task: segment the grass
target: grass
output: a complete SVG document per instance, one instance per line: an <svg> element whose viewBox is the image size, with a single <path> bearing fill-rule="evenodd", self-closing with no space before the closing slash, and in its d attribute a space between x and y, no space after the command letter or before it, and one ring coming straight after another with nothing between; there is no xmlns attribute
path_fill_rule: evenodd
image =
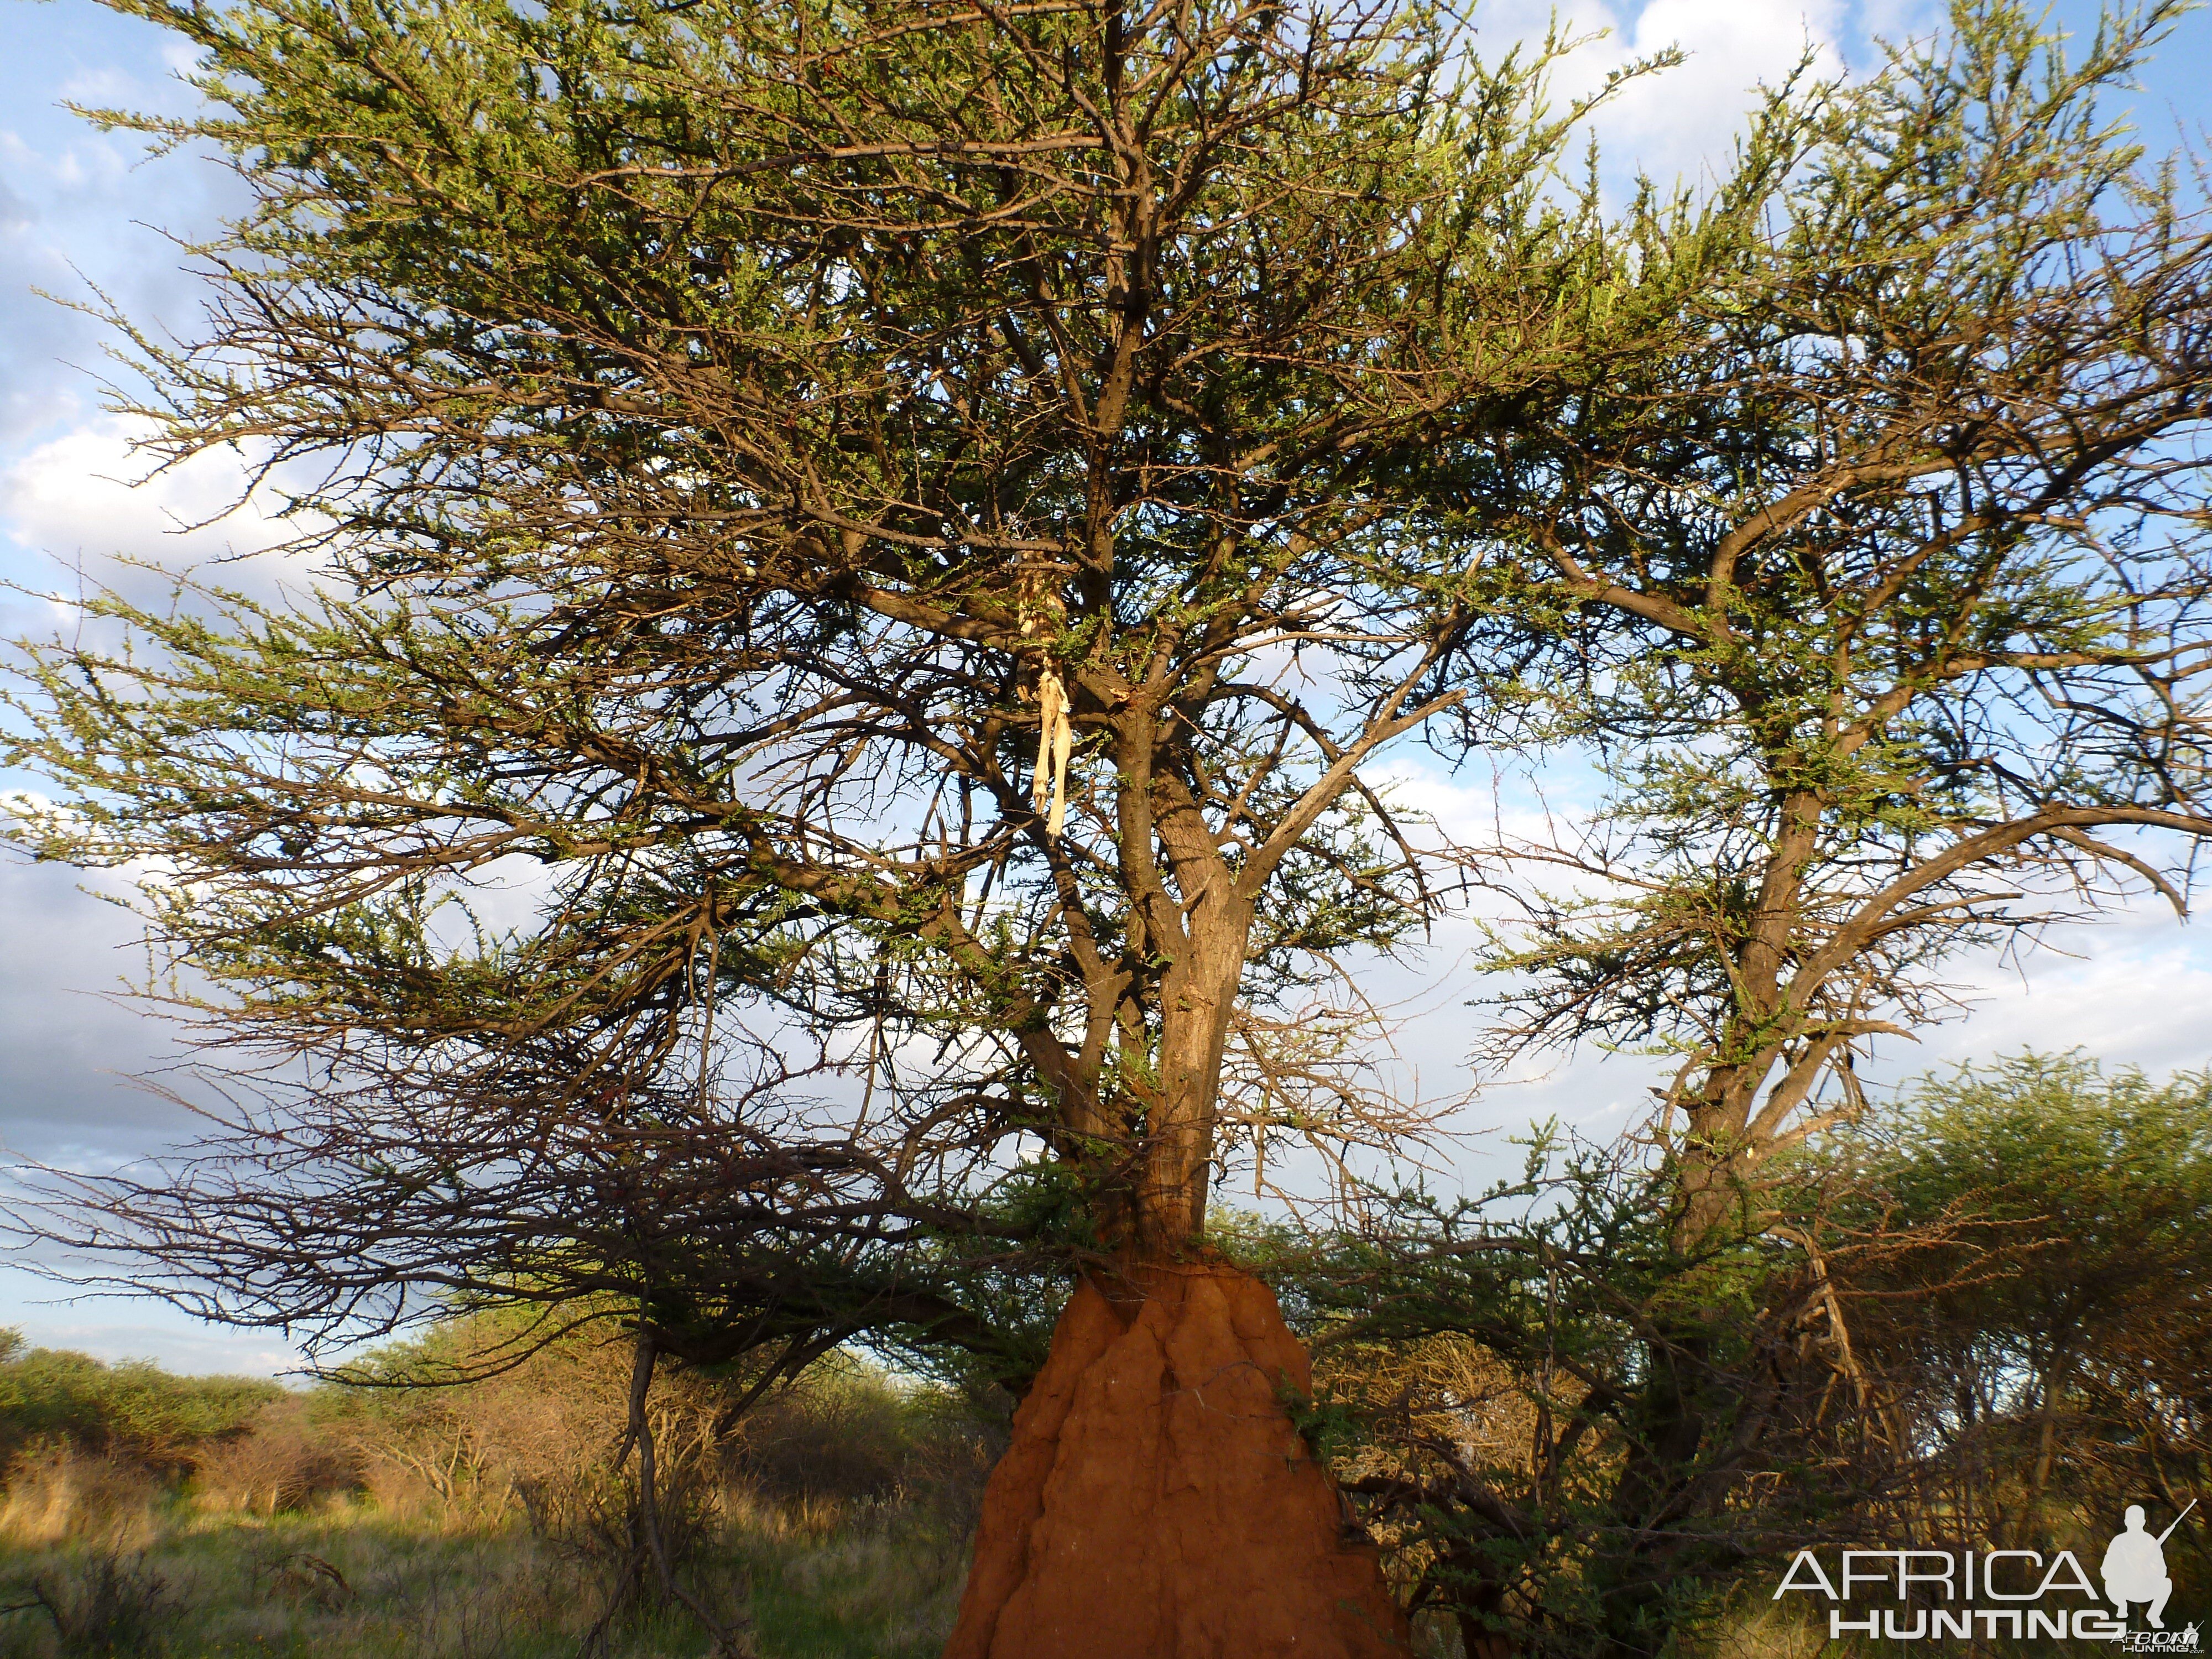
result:
<svg viewBox="0 0 2212 1659"><path fill-rule="evenodd" d="M475 1520L389 1514L360 1500L329 1500L311 1511L265 1516L211 1510L183 1494L168 1494L132 1514L88 1515L72 1535L0 1548L0 1655L8 1659L63 1659L126 1654L187 1659L535 1659L579 1655L608 1600L607 1564L539 1535L516 1515ZM898 1503L785 1506L742 1500L692 1557L686 1577L711 1600L749 1605L761 1659L918 1659L939 1651L957 1606L968 1544L913 1505ZM641 1605L592 1650L609 1659L683 1659L708 1652L708 1638L686 1614ZM49 1516L61 1498L39 1506Z"/></svg>
<svg viewBox="0 0 2212 1659"><path fill-rule="evenodd" d="M627 1435L627 1353L622 1344L571 1342L496 1378L453 1389L283 1389L233 1379L190 1379L24 1347L0 1335L0 1659L244 1659L244 1656L362 1659L684 1659L711 1651L709 1632L669 1597L647 1562ZM896 1382L850 1358L832 1358L737 1419L726 1411L732 1380L696 1372L669 1376L652 1408L661 1472L660 1532L684 1587L769 1659L934 1659L955 1618L983 1479L1005 1431L1001 1407ZM459 1348L482 1336L462 1328L434 1339Z"/></svg>
<svg viewBox="0 0 2212 1659"><path fill-rule="evenodd" d="M901 1514L896 1507L879 1506L872 1513L821 1518L760 1516L740 1530L746 1568L750 1576L757 1640L765 1659L843 1659L862 1654L888 1659L935 1659L952 1625L969 1561L969 1539Z"/></svg>

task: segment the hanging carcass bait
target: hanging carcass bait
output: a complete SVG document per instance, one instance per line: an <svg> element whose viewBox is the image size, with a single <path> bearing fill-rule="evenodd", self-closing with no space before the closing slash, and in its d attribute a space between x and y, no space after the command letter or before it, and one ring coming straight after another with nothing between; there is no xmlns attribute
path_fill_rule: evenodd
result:
<svg viewBox="0 0 2212 1659"><path fill-rule="evenodd" d="M1047 836L1056 839L1064 830L1066 804L1066 775L1073 747L1071 707L1066 687L1047 647L1039 653L1036 688L1040 717L1039 743L1032 775L1031 799L1034 810L1044 818ZM1030 566L1020 573L1018 589L1022 635L1025 641L1036 637L1042 623L1052 622L1055 634L1065 617L1065 604L1048 586L1058 572L1055 567Z"/></svg>
<svg viewBox="0 0 2212 1659"><path fill-rule="evenodd" d="M1032 779L1033 808L1045 817L1047 836L1057 838L1062 832L1065 822L1066 774L1072 750L1073 736L1066 689L1055 669L1048 662L1040 671L1037 690L1040 707L1040 742Z"/></svg>

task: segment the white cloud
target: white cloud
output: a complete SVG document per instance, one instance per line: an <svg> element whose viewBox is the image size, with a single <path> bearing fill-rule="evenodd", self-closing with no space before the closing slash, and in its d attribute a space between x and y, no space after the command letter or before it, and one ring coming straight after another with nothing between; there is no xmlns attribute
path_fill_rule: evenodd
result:
<svg viewBox="0 0 2212 1659"><path fill-rule="evenodd" d="M1540 41L1556 15L1563 38L1588 41L1558 68L1554 88L1561 100L1597 91L1608 74L1676 46L1686 55L1682 64L1629 83L1597 112L1590 124L1600 141L1609 188L1620 189L1640 170L1661 185L1707 182L1724 168L1763 86L1778 84L1794 70L1809 48L1824 73L1861 70L1874 61L1870 36L1925 33L1939 15L1930 0L1871 0L1855 8L1845 0L1653 0L1640 6L1621 0L1499 0L1477 9L1477 52L1494 60L1516 41Z"/></svg>
<svg viewBox="0 0 2212 1659"><path fill-rule="evenodd" d="M57 91L57 101L98 108L143 107L149 100L149 89L133 76L111 64L83 68L66 80Z"/></svg>
<svg viewBox="0 0 2212 1659"><path fill-rule="evenodd" d="M1557 8L1564 37L1590 40L1560 64L1555 86L1562 99L1594 93L1609 73L1676 46L1687 54L1686 63L1628 84L1592 120L1613 177L1644 170L1662 185L1677 179L1699 182L1724 161L1763 82L1775 82L1790 73L1809 43L1835 63L1840 0L1803 0L1803 4L1747 4L1741 0L1653 0L1640 9L1592 0L1569 0ZM1477 14L1480 51L1493 57L1515 39L1540 39L1554 9L1536 0L1505 0Z"/></svg>
<svg viewBox="0 0 2212 1659"><path fill-rule="evenodd" d="M21 598L0 601L0 618L35 635L74 627L78 575L158 611L170 601L170 577L188 573L201 582L269 603L312 587L317 571L312 557L283 550L311 520L282 518L283 495L267 482L255 489L245 459L229 449L205 452L158 472L152 455L131 447L141 428L118 416L104 416L34 445L0 467L0 534L30 556L14 560L15 579L30 590L54 594L54 606L42 620L18 622L27 607Z"/></svg>
<svg viewBox="0 0 2212 1659"><path fill-rule="evenodd" d="M2097 925L2069 928L2015 968L1988 957L1966 965L1959 980L1975 1006L1972 1016L1931 1033L1918 1054L1892 1056L1890 1065L1904 1071L2031 1048L2048 1053L2078 1047L2109 1063L2136 1064L2154 1073L2212 1064L2212 1027L2203 1012L2212 1006L2212 941L2200 927L2178 923L2171 910L2147 899Z"/></svg>
<svg viewBox="0 0 2212 1659"><path fill-rule="evenodd" d="M275 546L292 533L264 492L237 506L248 477L243 461L227 451L206 453L148 477L153 459L131 447L144 431L116 416L104 416L32 447L0 471L0 522L22 544L64 559L124 556L172 567L249 556Z"/></svg>
<svg viewBox="0 0 2212 1659"><path fill-rule="evenodd" d="M28 189L50 191L58 186L77 193L92 187L106 193L120 188L139 156L141 148L114 135L84 128L64 144L44 149L33 145L14 130L0 131L0 162ZM107 101L97 94L80 100L76 93L64 93L70 100L95 105Z"/></svg>

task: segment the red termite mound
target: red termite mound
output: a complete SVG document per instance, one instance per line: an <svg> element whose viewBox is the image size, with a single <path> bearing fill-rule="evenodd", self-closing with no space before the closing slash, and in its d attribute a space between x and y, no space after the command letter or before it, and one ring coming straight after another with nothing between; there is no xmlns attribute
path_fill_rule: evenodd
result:
<svg viewBox="0 0 2212 1659"><path fill-rule="evenodd" d="M1015 1416L1012 1443L987 1486L971 1572L945 1659L1256 1659L1285 1654L1322 1659L1400 1659L1410 1650L1407 1621L1383 1583L1375 1548L1351 1528L1337 1487L1289 1421L1278 1390L1310 1389L1310 1363L1266 1286L1235 1270L1197 1266L1147 1272L1142 1298L1113 1299L1085 1280L1059 1321L1047 1363Z"/></svg>

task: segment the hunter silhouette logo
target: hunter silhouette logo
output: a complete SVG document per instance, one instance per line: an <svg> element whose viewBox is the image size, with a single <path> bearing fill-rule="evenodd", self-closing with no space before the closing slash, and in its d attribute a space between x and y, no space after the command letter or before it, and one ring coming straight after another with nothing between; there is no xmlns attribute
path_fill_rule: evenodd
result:
<svg viewBox="0 0 2212 1659"><path fill-rule="evenodd" d="M2154 1537L2145 1531L2145 1511L2141 1505L2130 1505L2124 1516L2124 1530L2112 1540L2102 1561L2101 1574L2106 1591L2121 1620L2127 1620L2130 1602L2149 1602L2148 1620L2153 1629L2163 1629L2162 1614L2173 1587L2163 1558L2163 1545L2195 1504L2194 1499L2164 1532Z"/></svg>

